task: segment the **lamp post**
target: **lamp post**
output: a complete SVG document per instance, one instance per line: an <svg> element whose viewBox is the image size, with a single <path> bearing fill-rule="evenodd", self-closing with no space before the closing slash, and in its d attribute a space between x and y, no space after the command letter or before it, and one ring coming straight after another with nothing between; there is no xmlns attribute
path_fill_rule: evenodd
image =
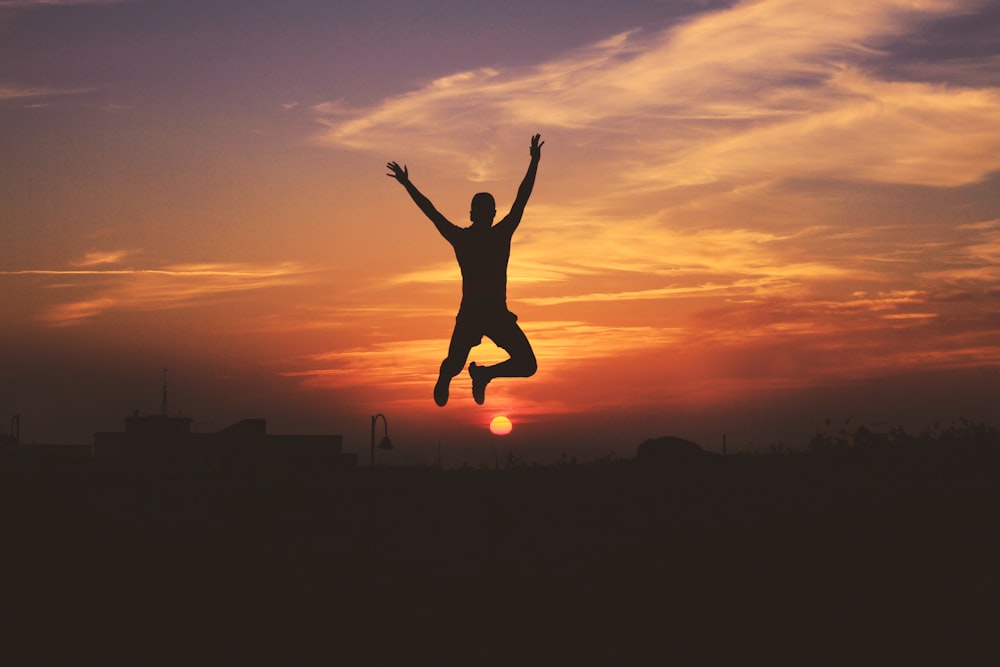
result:
<svg viewBox="0 0 1000 667"><path fill-rule="evenodd" d="M389 450L393 449L391 441L388 436L388 430L387 421L384 415L379 413L371 417L371 456L370 463L372 468L374 468L375 433L376 427L376 422L378 418L382 419L384 427L384 435L379 444L379 449Z"/></svg>

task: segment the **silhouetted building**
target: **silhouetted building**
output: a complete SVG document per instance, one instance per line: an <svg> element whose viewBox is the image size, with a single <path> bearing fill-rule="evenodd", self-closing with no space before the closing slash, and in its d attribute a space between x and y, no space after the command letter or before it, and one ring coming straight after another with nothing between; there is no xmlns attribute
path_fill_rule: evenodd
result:
<svg viewBox="0 0 1000 667"><path fill-rule="evenodd" d="M337 465L356 466L356 454L342 452L342 435L284 435L266 433L266 419L245 419L219 431L211 433L194 433L191 427L193 420L186 417L173 417L162 414L142 416L135 414L125 419L126 426L124 432L98 432L94 434L94 456L111 456L120 455L151 456L162 455L175 456L205 454L257 455L325 462Z"/></svg>

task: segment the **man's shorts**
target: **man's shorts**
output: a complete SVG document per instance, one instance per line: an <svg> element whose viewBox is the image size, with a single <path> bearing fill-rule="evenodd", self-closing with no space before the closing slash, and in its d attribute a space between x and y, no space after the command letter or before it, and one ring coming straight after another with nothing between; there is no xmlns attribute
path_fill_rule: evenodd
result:
<svg viewBox="0 0 1000 667"><path fill-rule="evenodd" d="M524 335L517 323L517 316L505 308L486 310L461 309L456 317L455 328L452 337L452 344L458 344L471 348L480 344L484 336L488 337L499 347L510 353L512 347L516 347L526 340Z"/></svg>

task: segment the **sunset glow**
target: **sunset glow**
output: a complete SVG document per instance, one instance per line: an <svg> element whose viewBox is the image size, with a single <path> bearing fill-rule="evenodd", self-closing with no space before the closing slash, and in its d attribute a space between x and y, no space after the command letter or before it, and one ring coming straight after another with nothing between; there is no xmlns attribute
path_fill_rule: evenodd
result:
<svg viewBox="0 0 1000 667"><path fill-rule="evenodd" d="M159 369L170 367L172 409L218 427L244 417L266 417L278 432L341 432L347 451L366 447L368 415L382 412L392 424L395 461L430 460L440 443L458 461L494 454L483 424L498 414L516 415L519 427L501 441L512 449L629 454L643 438L670 434L715 447L723 432L736 449L808 436L827 416L918 428L937 419L994 419L1000 382L1000 18L996 4L974 0L887 0L828 4L791 0L574 3L569 21L550 3L485 3L456 12L450 3L210 3L17 0L0 3L0 196L4 202L0 300L4 315L0 418L19 413L28 440L88 442L93 431L117 429L126 413L159 409ZM491 382L485 406L473 403L467 373L455 378L448 406L435 407L431 394L461 297L461 281L452 251L383 168L388 159L408 166L410 178L452 222L467 226L471 194L492 191L501 216L509 209L528 160L528 141L538 131L546 141L534 192L512 244L507 300L539 358L536 376ZM486 339L469 359L492 364L507 356Z"/></svg>

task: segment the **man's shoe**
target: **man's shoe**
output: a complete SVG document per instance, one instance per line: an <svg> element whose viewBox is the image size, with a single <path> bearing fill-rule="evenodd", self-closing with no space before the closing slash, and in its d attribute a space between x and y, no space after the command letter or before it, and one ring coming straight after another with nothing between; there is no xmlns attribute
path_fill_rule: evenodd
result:
<svg viewBox="0 0 1000 667"><path fill-rule="evenodd" d="M472 392L475 402L480 405L483 405L485 401L485 391L489 380L486 369L473 362L468 367L470 376L472 379Z"/></svg>

